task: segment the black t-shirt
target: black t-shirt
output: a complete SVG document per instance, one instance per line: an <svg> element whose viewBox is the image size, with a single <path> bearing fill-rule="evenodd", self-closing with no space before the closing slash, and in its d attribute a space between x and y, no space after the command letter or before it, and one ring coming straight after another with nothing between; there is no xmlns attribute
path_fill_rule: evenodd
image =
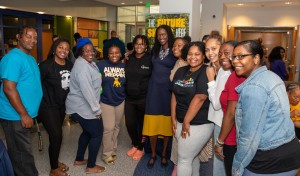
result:
<svg viewBox="0 0 300 176"><path fill-rule="evenodd" d="M296 169L300 168L300 144L298 138L295 138L290 142L282 145L274 149L265 151L259 150L256 153L254 157L250 163L246 168L251 171L258 174L273 174L290 171Z"/></svg>
<svg viewBox="0 0 300 176"><path fill-rule="evenodd" d="M66 59L66 64L64 65L60 65L56 63L53 59L49 59L47 60L42 62L39 66L41 76L41 80L43 92L43 96L41 104L41 107L43 107L64 106L67 95L69 92L69 87L71 68L72 70L73 65L70 61Z"/></svg>
<svg viewBox="0 0 300 176"><path fill-rule="evenodd" d="M180 67L175 74L172 83L172 90L175 95L176 99L176 117L178 122L182 123L189 107L191 101L196 94L203 94L209 96L207 91L208 87L207 82L208 84L208 79L206 73L206 65L202 65L197 71L193 72L189 72L190 66ZM192 125L199 125L208 123L212 123L208 119L209 99L207 98L203 103L200 109L194 118L190 123Z"/></svg>
<svg viewBox="0 0 300 176"><path fill-rule="evenodd" d="M146 98L148 87L149 80L151 76L152 70L152 66L151 55L147 54L144 54L141 58L137 58L133 55L130 55L125 67L126 81L126 101L134 102L139 103L144 103Z"/></svg>

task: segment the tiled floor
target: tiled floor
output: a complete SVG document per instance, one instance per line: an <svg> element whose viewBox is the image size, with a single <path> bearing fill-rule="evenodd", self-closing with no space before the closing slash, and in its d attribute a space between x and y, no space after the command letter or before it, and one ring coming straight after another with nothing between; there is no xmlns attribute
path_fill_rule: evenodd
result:
<svg viewBox="0 0 300 176"><path fill-rule="evenodd" d="M125 125L123 120L122 126L119 137L118 144L117 159L115 165L111 166L107 166L102 162L99 151L97 160L97 164L108 167L107 168L106 172L99 174L87 174L90 176L98 175L107 176L132 176L138 161L134 161L126 155L127 150L131 147L130 143L130 139L127 132ZM70 123L67 120L63 128L63 141L60 156L60 160L69 166L70 170L67 172L72 176L80 176L87 175L84 171L85 167L74 167L73 164L76 153L77 147L78 138L81 132L81 128L79 124L75 123L75 124ZM32 132L32 139L33 151L35 158L36 166L39 172L39 176L48 176L50 169L48 153L48 135L46 131L41 127L41 131L43 139L43 150L40 152L38 149L38 136L36 132ZM4 139L4 134L1 128L0 135L1 139Z"/></svg>

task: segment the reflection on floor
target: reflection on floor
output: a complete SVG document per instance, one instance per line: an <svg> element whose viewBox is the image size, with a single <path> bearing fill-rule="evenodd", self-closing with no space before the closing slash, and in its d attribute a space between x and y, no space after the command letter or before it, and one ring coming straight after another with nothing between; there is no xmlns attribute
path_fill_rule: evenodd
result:
<svg viewBox="0 0 300 176"><path fill-rule="evenodd" d="M106 172L99 174L87 174L90 176L96 175L107 176L132 176L135 168L138 162L133 160L126 155L127 150L131 147L130 139L126 130L125 124L123 120L118 142L117 159L114 166L109 166L105 165L101 158L100 151L97 158L97 164L108 167L107 168ZM59 160L67 164L71 169L67 172L72 176L81 176L86 175L84 171L85 167L72 166L76 155L78 138L82 130L78 123L71 123L67 119L63 128L63 139L61 151ZM44 128L40 124L43 141L43 150L40 152L38 149L38 134L33 129L32 138L33 151L35 158L36 166L39 172L40 176L49 176L50 167L48 153L48 135ZM5 140L2 128L0 134L1 139Z"/></svg>

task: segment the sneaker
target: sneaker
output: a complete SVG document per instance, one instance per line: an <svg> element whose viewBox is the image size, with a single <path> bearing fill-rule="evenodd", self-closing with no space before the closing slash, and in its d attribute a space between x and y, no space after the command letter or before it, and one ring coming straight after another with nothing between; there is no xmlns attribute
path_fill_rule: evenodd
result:
<svg viewBox="0 0 300 176"><path fill-rule="evenodd" d="M144 151L138 150L134 153L134 154L132 158L132 159L137 161L141 159L144 153Z"/></svg>
<svg viewBox="0 0 300 176"><path fill-rule="evenodd" d="M136 153L137 149L136 147L132 147L129 151L128 149L127 155L131 157Z"/></svg>

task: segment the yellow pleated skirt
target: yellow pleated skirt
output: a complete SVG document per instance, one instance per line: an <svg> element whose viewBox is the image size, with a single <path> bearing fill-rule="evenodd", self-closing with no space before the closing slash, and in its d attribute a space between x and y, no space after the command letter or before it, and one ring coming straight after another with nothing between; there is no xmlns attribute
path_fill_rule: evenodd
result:
<svg viewBox="0 0 300 176"><path fill-rule="evenodd" d="M144 119L143 131L143 135L148 136L153 136L157 135L162 136L172 136L172 127L171 116L157 115L151 115L145 114Z"/></svg>

